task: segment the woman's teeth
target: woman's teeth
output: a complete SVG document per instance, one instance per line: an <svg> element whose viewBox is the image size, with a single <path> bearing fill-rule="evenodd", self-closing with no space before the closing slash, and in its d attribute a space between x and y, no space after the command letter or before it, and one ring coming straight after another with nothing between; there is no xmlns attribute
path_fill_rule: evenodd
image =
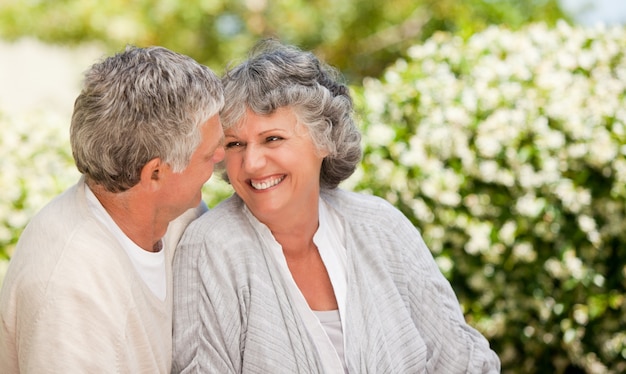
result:
<svg viewBox="0 0 626 374"><path fill-rule="evenodd" d="M284 177L285 176L281 177L272 178L268 180L262 182L258 182L252 181L251 182L252 187L258 190L262 190L267 189L276 185L281 182L284 178Z"/></svg>

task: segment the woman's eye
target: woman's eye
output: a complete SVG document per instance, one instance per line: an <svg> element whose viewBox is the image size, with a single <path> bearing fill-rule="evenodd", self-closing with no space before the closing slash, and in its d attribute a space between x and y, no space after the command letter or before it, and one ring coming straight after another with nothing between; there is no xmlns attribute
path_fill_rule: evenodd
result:
<svg viewBox="0 0 626 374"><path fill-rule="evenodd" d="M280 140L283 140L283 138L278 136L270 136L266 138L267 143L268 142L272 142Z"/></svg>
<svg viewBox="0 0 626 374"><path fill-rule="evenodd" d="M227 149L231 149L236 147L240 147L242 144L241 142L237 141L226 142L225 147Z"/></svg>

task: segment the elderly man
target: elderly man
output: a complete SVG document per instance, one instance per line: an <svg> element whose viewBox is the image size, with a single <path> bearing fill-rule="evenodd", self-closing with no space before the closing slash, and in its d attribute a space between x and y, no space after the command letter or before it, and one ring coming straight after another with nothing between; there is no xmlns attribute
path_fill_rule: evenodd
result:
<svg viewBox="0 0 626 374"><path fill-rule="evenodd" d="M70 131L70 137L74 159L82 176L78 183L53 200L32 219L19 240L0 294L0 367L3 373L35 373L46 372L69 373L169 373L171 365L172 298L171 261L176 244L186 225L207 208L201 201L201 188L212 174L214 165L224 157L223 134L218 114L223 105L223 92L219 79L211 70L188 57L160 47L141 48L129 47L124 51L95 64L86 72L83 90L76 100Z"/></svg>

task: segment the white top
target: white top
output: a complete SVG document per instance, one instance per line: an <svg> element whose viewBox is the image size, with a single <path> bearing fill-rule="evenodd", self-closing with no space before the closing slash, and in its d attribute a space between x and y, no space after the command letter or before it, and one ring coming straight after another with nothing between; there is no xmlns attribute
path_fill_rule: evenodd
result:
<svg viewBox="0 0 626 374"><path fill-rule="evenodd" d="M346 369L344 354L345 346L341 321L345 315L345 311L347 287L346 281L347 277L346 272L347 261L344 236L344 229L339 219L321 198L320 200L319 209L319 226L318 230L314 236L313 240L317 247L323 262L329 275L339 309L335 311L315 311L316 315L322 324L322 326L330 339L345 369Z"/></svg>
<svg viewBox="0 0 626 374"><path fill-rule="evenodd" d="M331 310L329 311L314 311L315 316L316 315L334 347L344 367L344 371L348 372L345 364L344 345L344 341L341 322L340 315L338 310Z"/></svg>
<svg viewBox="0 0 626 374"><path fill-rule="evenodd" d="M295 308L299 313L322 359L322 363L327 373L338 373L345 372L345 361L343 355L345 345L342 330L323 325L317 315L309 306L297 285L289 269L281 246L272 235L261 235L266 247L271 248L271 252L280 270L280 275L296 303ZM320 198L319 213L319 227L313 239L318 248L321 257L327 269L339 308L339 315L345 314L346 286L346 251L341 239L341 227L339 219L333 216L324 202ZM246 214L252 216L251 212L245 207ZM251 219L252 224L260 223L255 219ZM269 231L259 230L268 233Z"/></svg>
<svg viewBox="0 0 626 374"><path fill-rule="evenodd" d="M134 267L142 279L153 293L163 302L166 296L166 281L165 252L161 246L161 250L157 252L149 252L141 248L135 243L122 231L86 184L85 185L85 191L89 208L99 221L106 226L119 242L129 256Z"/></svg>

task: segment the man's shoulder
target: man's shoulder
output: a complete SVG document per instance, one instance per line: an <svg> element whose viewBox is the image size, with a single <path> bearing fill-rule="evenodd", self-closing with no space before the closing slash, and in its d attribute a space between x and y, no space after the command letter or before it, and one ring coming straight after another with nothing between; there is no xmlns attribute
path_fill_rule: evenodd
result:
<svg viewBox="0 0 626 374"><path fill-rule="evenodd" d="M56 197L34 216L21 235L12 256L4 282L13 284L15 288L27 282L32 287L50 288L52 284L61 286L80 287L86 284L85 279L100 279L93 282L107 282L106 277L114 278L125 270L122 255L123 253L114 237L99 224L96 218L89 214L85 202L79 202L76 184Z"/></svg>
<svg viewBox="0 0 626 374"><path fill-rule="evenodd" d="M22 236L10 261L7 277L13 272L19 273L26 278L30 278L46 283L56 278L60 281L69 283L80 279L100 276L113 278L122 273L122 267L125 253L120 249L117 240L97 225L87 222L70 228L66 228L50 233L51 235L40 236L35 234ZM29 275L35 274L38 276L30 277Z"/></svg>

